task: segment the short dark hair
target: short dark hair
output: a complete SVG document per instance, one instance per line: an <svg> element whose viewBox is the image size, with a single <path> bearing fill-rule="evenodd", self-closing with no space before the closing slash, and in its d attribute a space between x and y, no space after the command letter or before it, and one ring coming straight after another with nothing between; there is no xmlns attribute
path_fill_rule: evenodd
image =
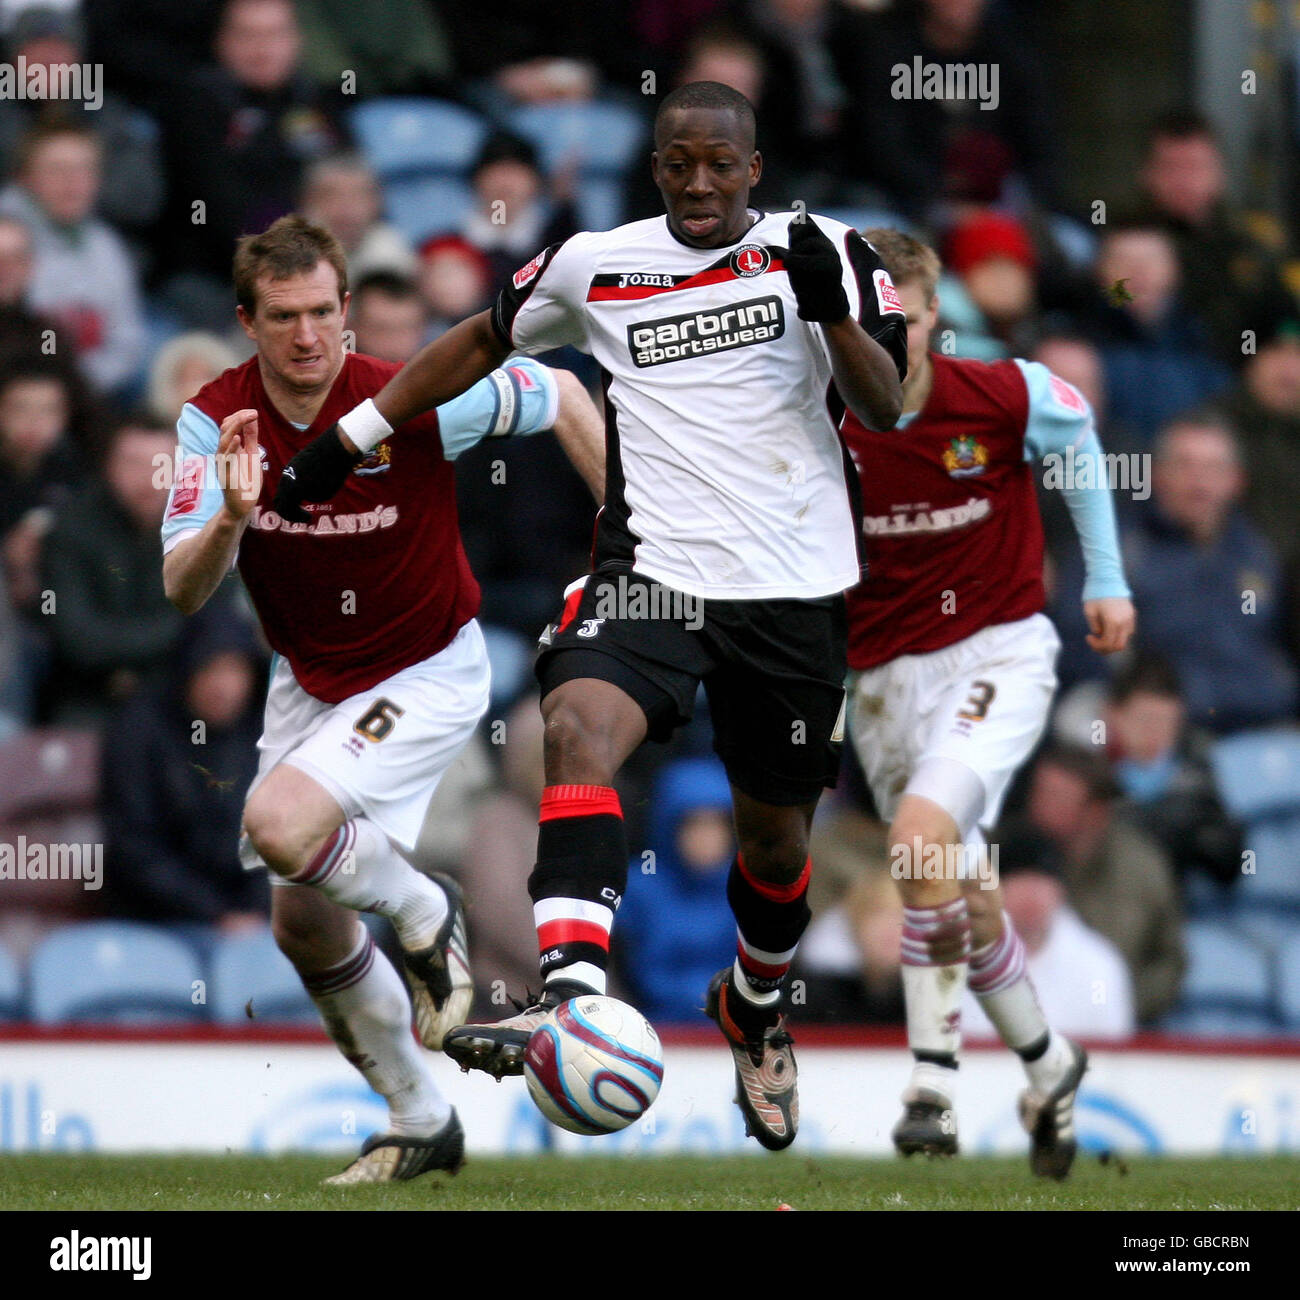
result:
<svg viewBox="0 0 1300 1300"><path fill-rule="evenodd" d="M1207 138L1217 145L1218 141L1214 124L1208 116L1199 110L1189 106L1180 106L1163 111L1151 121L1147 134L1147 145L1148 151L1157 140L1166 139L1184 140L1198 138Z"/></svg>
<svg viewBox="0 0 1300 1300"><path fill-rule="evenodd" d="M153 436L166 436L175 437L175 431L166 421L160 420L145 408L137 407L123 413L111 423L103 439L103 451L105 455L125 436L132 433L141 433Z"/></svg>
<svg viewBox="0 0 1300 1300"><path fill-rule="evenodd" d="M1200 406L1184 410L1165 420L1158 430L1150 445L1153 461L1158 463L1169 454L1169 445L1177 431L1186 429L1209 430L1219 435L1227 445L1234 459L1239 466L1244 464L1239 434L1233 421L1225 410L1216 406Z"/></svg>
<svg viewBox="0 0 1300 1300"><path fill-rule="evenodd" d="M735 116L741 135L742 152L751 153L755 148L756 118L753 106L745 96L730 86L714 81L695 81L677 88L667 95L657 110L654 126L655 147L659 148L667 133L666 121L669 113L699 108L730 112Z"/></svg>
<svg viewBox="0 0 1300 1300"><path fill-rule="evenodd" d="M406 301L420 298L418 287L413 280L397 272L390 270L374 270L363 276L353 289L354 301L370 293L376 293L393 300Z"/></svg>
<svg viewBox="0 0 1300 1300"><path fill-rule="evenodd" d="M348 289L346 256L338 239L325 228L314 224L299 215L292 214L280 218L262 233L245 236L238 241L233 266L233 274L237 303L250 315L255 314L257 302L257 281L265 275L278 281L309 273L323 260L332 266L338 278L340 304Z"/></svg>
<svg viewBox="0 0 1300 1300"><path fill-rule="evenodd" d="M513 162L521 164L540 175L542 170L536 149L531 142L515 133L505 130L498 130L491 133L484 141L470 169L471 178L475 177L486 168L501 162Z"/></svg>
<svg viewBox="0 0 1300 1300"><path fill-rule="evenodd" d="M1118 797L1121 789L1104 756L1098 751L1077 744L1051 743L1040 754L1035 764L1035 769L1052 766L1069 773L1085 786L1090 800L1108 802Z"/></svg>
<svg viewBox="0 0 1300 1300"><path fill-rule="evenodd" d="M997 866L1000 879L1021 872L1034 872L1060 879L1064 876L1064 861L1061 851L1053 840L1024 820L1016 819L999 828L992 840L997 847Z"/></svg>
<svg viewBox="0 0 1300 1300"><path fill-rule="evenodd" d="M63 391L65 400L71 405L73 395L68 375L56 361L32 353L15 359L0 371L0 398L13 386L22 383L51 383L59 385Z"/></svg>
<svg viewBox="0 0 1300 1300"><path fill-rule="evenodd" d="M1109 690L1111 701L1121 705L1138 693L1151 694L1168 698L1182 698L1181 682L1175 668L1164 656L1152 651L1139 651L1128 665L1116 673Z"/></svg>

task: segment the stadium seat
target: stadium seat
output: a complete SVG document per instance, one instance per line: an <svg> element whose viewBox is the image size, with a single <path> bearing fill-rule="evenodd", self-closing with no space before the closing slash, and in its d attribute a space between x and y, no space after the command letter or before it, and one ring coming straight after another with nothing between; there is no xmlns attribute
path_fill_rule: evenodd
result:
<svg viewBox="0 0 1300 1300"><path fill-rule="evenodd" d="M535 656L535 645L519 633L509 628L484 621L481 625L491 670L491 708L495 710L507 708L532 682L532 662ZM501 716L495 712L490 716Z"/></svg>
<svg viewBox="0 0 1300 1300"><path fill-rule="evenodd" d="M87 846L91 853L104 842L98 810L100 739L98 732L61 728L44 728L24 731L0 745L0 839L9 844ZM29 912L72 918L86 912L94 896L83 880L17 879L4 881L4 906L7 913Z"/></svg>
<svg viewBox="0 0 1300 1300"><path fill-rule="evenodd" d="M1275 1000L1268 953L1265 947L1233 926L1218 921L1191 920L1183 930L1188 962L1180 1003L1160 1026L1174 1032L1248 1035L1276 1031L1281 1027Z"/></svg>
<svg viewBox="0 0 1300 1300"><path fill-rule="evenodd" d="M511 130L533 144L545 169L553 172L575 162L588 174L621 175L632 162L647 136L647 121L637 112L621 104L609 101L529 104L519 107L507 116L507 124Z"/></svg>
<svg viewBox="0 0 1300 1300"><path fill-rule="evenodd" d="M349 115L349 122L366 159L382 181L433 175L466 177L489 129L486 120L473 111L450 102L418 98L378 98L356 106Z"/></svg>
<svg viewBox="0 0 1300 1300"><path fill-rule="evenodd" d="M25 1010L23 1004L22 975L17 962L7 947L0 944L0 1021L10 1021L25 1019Z"/></svg>
<svg viewBox="0 0 1300 1300"><path fill-rule="evenodd" d="M293 967L279 950L269 929L260 932L218 939L212 957L210 1002L214 1019L221 1023L245 1025L266 1021L285 1021L319 1023L319 1015Z"/></svg>
<svg viewBox="0 0 1300 1300"><path fill-rule="evenodd" d="M1086 273L1095 261L1098 242L1093 228L1071 217L1049 212L1046 216L1047 226L1056 247L1064 256L1072 270Z"/></svg>
<svg viewBox="0 0 1300 1300"><path fill-rule="evenodd" d="M1282 908L1300 914L1300 731L1280 728L1239 734L1217 742L1210 755L1221 799L1229 813L1245 825L1245 846L1254 853L1254 872L1242 876L1233 893L1237 908L1271 910Z"/></svg>
<svg viewBox="0 0 1300 1300"><path fill-rule="evenodd" d="M1184 933L1188 964L1183 986L1183 994L1190 999L1236 1000L1247 1004L1267 1004L1270 994L1270 982L1266 955L1256 943L1233 927L1215 921L1192 921L1186 925Z"/></svg>
<svg viewBox="0 0 1300 1300"><path fill-rule="evenodd" d="M580 177L577 198L577 212L579 225L581 229L597 231L612 229L622 223L624 204L624 184L621 178L607 178L585 175Z"/></svg>
<svg viewBox="0 0 1300 1300"><path fill-rule="evenodd" d="M417 245L430 236L457 228L473 200L467 176L489 129L487 121L477 113L454 103L422 98L390 98L373 100L353 108L348 118L365 157L383 184L386 217Z"/></svg>
<svg viewBox="0 0 1300 1300"><path fill-rule="evenodd" d="M39 1023L98 1022L137 1023L188 1022L206 1019L206 1003L194 999L195 984L204 978L200 961L189 945L162 928L134 922L101 921L75 925L58 930L40 944L31 958L29 1000L32 1018Z"/></svg>
<svg viewBox="0 0 1300 1300"><path fill-rule="evenodd" d="M427 175L395 179L385 183L384 192L386 216L417 249L428 237L456 230L474 203L473 191L467 181L455 176Z"/></svg>
<svg viewBox="0 0 1300 1300"><path fill-rule="evenodd" d="M580 226L585 229L605 230L622 221L623 178L646 144L647 124L642 115L625 105L610 101L533 104L521 106L507 116L507 127L534 145L543 167L550 175L576 164L578 173L577 205Z"/></svg>
<svg viewBox="0 0 1300 1300"><path fill-rule="evenodd" d="M1245 845L1254 855L1254 871L1243 875L1233 891L1238 906L1270 910L1281 909L1300 917L1300 809L1286 816L1267 819L1248 824L1245 831Z"/></svg>
<svg viewBox="0 0 1300 1300"><path fill-rule="evenodd" d="M1290 945L1281 952L1279 966L1279 1000L1284 1020L1291 1031L1300 1033L1300 932L1293 935Z"/></svg>
<svg viewBox="0 0 1300 1300"><path fill-rule="evenodd" d="M1161 1032L1204 1038L1237 1038L1268 1037L1277 1035L1281 1027L1273 1014L1264 1011L1192 1006L1174 1011L1160 1022Z"/></svg>
<svg viewBox="0 0 1300 1300"><path fill-rule="evenodd" d="M97 732L62 728L41 728L21 732L0 747L0 824L27 817L76 809L94 808L98 796L100 739Z"/></svg>
<svg viewBox="0 0 1300 1300"><path fill-rule="evenodd" d="M1293 949L1300 949L1300 916L1272 910L1239 908L1232 912L1233 927L1259 947L1276 970L1286 953Z"/></svg>
<svg viewBox="0 0 1300 1300"><path fill-rule="evenodd" d="M1217 741L1211 752L1211 760L1221 797L1229 813L1240 821L1250 823L1300 811L1300 731L1287 728L1245 732Z"/></svg>

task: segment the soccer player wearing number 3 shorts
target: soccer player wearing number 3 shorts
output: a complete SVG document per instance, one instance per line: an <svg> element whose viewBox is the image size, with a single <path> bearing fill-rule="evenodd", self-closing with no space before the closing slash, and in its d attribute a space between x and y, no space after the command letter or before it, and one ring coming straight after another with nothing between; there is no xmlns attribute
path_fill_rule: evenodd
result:
<svg viewBox="0 0 1300 1300"><path fill-rule="evenodd" d="M797 209L766 214L748 204L761 173L752 105L730 86L698 81L675 89L658 107L651 167L667 211L661 217L579 235L539 253L505 284L493 309L462 322L423 350L373 401L295 457L293 481L280 480L284 500L329 500L343 468L391 423L463 390L516 348L531 354L571 343L598 360L605 384L607 487L589 577L573 587L537 663L547 735L537 863L530 879L544 987L539 1002L496 1024L452 1029L444 1049L464 1066L495 1074L520 1073L527 1038L551 1005L605 986L610 934L626 879L628 851L614 778L645 738L664 739L689 719L699 685L708 696L716 746L731 784L739 850L726 889L739 929L737 951L701 998L732 1051L737 1099L749 1132L766 1148L788 1147L798 1131L796 1064L781 1006L790 963L807 920L808 832L817 799L838 772L846 664L843 594L860 576L852 470L837 432L840 399L874 427L891 428L900 411L905 328L887 276L868 243L844 225Z"/></svg>
<svg viewBox="0 0 1300 1300"><path fill-rule="evenodd" d="M891 873L898 879L904 903L902 965L909 1045L915 1060L894 1142L900 1153L955 1154L958 1147L953 1105L961 1033L959 1007L968 982L1002 1038L1023 1060L1029 1083L1019 1102L1035 1173L1062 1179L1074 1158L1073 1103L1087 1061L1084 1051L1047 1026L1026 971L1024 951L989 872L982 831L995 824L1008 784L1044 731L1053 695L1059 639L1043 608L1043 539L1030 458L1063 457L1065 497L1088 567L1083 601L1093 649L1110 654L1125 647L1135 623L1120 560L1114 516L1090 409L1080 394L1039 364L1013 360L989 364L932 354L927 347L937 318L939 261L933 250L894 230L865 232L893 278L907 316L909 363L902 417L892 434L872 433L848 413L841 428L860 471L868 578L849 595L849 732L881 816L890 823Z"/></svg>
<svg viewBox="0 0 1300 1300"><path fill-rule="evenodd" d="M257 775L246 800L241 855L248 868L272 868L272 932L297 970L338 1048L389 1105L389 1129L367 1141L359 1158L331 1182L397 1181L462 1163L463 1131L411 1032L412 1002L420 1039L433 1050L466 1013L472 993L463 909L455 882L418 873L393 846L412 849L439 778L472 734L488 705L489 667L476 613L480 594L459 541L452 461L482 438L553 428L581 469L599 463L601 421L577 381L522 358L494 371L456 400L405 424L357 464L333 504L293 518L272 509L272 492L292 454L356 403L383 387L398 366L343 350L347 296L344 252L331 234L295 216L240 242L234 267L238 319L258 348L255 356L209 383L184 406L179 422L179 466L163 522L164 580L169 598L186 614L200 608L236 562L274 654ZM409 991L359 920L363 910L391 919L402 947Z"/></svg>

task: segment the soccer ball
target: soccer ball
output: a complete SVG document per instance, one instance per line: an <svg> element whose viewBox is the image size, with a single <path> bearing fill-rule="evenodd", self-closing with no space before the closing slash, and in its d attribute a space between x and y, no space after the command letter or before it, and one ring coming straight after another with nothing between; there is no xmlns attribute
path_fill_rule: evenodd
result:
<svg viewBox="0 0 1300 1300"><path fill-rule="evenodd" d="M524 1072L530 1094L546 1118L563 1129L585 1135L611 1133L627 1127L649 1109L659 1092L663 1074L661 1045L654 1029L640 1013L623 1001L593 994L563 1002L549 1013L530 1037L524 1055Z"/></svg>

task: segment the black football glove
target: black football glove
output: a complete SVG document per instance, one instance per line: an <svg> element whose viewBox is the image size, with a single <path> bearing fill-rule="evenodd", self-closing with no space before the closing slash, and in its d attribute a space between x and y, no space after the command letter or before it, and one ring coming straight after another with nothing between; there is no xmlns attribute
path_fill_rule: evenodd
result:
<svg viewBox="0 0 1300 1300"><path fill-rule="evenodd" d="M281 517L292 522L310 523L312 516L301 508L301 502L321 502L329 500L341 489L355 465L364 458L363 454L345 449L336 424L320 435L294 456L282 471L272 507Z"/></svg>
<svg viewBox="0 0 1300 1300"><path fill-rule="evenodd" d="M798 304L798 316L803 320L829 323L840 321L849 315L849 302L842 283L842 261L832 242L809 216L802 220L794 219L789 224L789 249L784 261Z"/></svg>

